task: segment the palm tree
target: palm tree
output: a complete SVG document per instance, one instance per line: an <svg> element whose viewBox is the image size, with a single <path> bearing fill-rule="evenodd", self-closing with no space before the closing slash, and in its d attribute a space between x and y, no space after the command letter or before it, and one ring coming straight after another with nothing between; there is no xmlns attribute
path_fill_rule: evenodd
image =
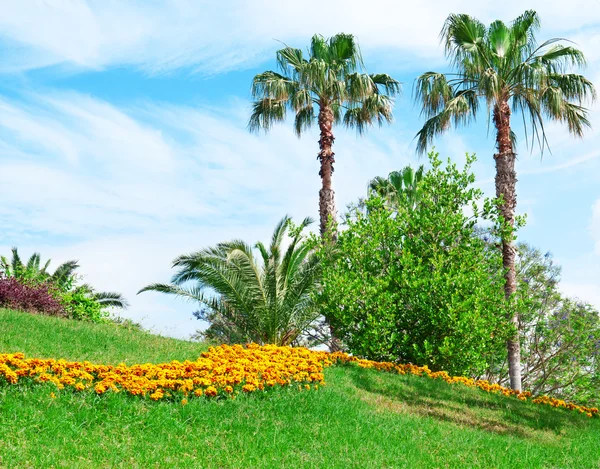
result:
<svg viewBox="0 0 600 469"><path fill-rule="evenodd" d="M562 39L550 39L538 45L535 34L539 27L539 16L533 11L527 11L508 25L496 20L487 28L476 19L464 14L448 16L441 33L446 55L452 65L454 73L427 72L419 77L416 83L416 99L422 103L422 112L428 119L417 135L417 150L422 154L435 136L449 129L453 125L465 125L476 119L480 98L485 99L487 115L491 117L496 130L496 193L501 202L500 211L509 232L503 239L502 248L506 276L505 295L508 301L516 290L515 271L515 249L513 244L516 202L515 143L515 136L511 129L511 112L518 112L522 114L527 139L527 131L531 132L532 145L536 140L543 151L547 143L544 127L544 117L566 123L570 132L577 136L582 136L584 129L590 126L583 103L587 98L595 99L595 91L591 82L581 75L570 73L571 67L585 65L583 53L572 46L561 43ZM517 334L507 342L511 388L521 390L520 349ZM511 323L518 328L518 312L511 313Z"/></svg>
<svg viewBox="0 0 600 469"><path fill-rule="evenodd" d="M152 284L142 289L139 293L146 291L157 291L173 295L199 303L204 310L199 317L218 318L218 328L230 328L225 331L219 330L219 337L233 337L237 341L251 341L262 344L269 343L281 345L289 345L308 329L319 315L312 301L312 296L318 284L318 262L301 232L313 221L307 217L295 230L290 230L291 220L287 215L276 225L269 248L259 241L255 246L260 255L260 260L255 259L252 247L239 239L227 242L176 258L172 265L180 270L172 278L171 284ZM284 251L283 244L288 231L292 231L289 246Z"/></svg>
<svg viewBox="0 0 600 469"><path fill-rule="evenodd" d="M369 182L368 189L369 193L382 197L390 208L396 207L401 199L405 199L409 202L413 209L417 206L419 200L418 185L423 178L424 166L422 165L415 171L412 167L408 166L399 171L394 171L390 172L387 178L380 177L376 177Z"/></svg>
<svg viewBox="0 0 600 469"><path fill-rule="evenodd" d="M28 260L26 264L23 263L16 247L11 248L12 255L10 261L4 256L0 256L0 276L15 278L19 280L36 282L37 283L50 283L56 287L61 291L65 292L78 290L83 291L92 297L100 304L106 307L126 308L128 304L124 297L120 293L110 292L95 292L91 286L86 284L78 286L75 285L76 279L76 271L79 267L78 261L73 260L62 263L52 274L48 270L51 262L50 258L45 264L41 265L41 255L38 253L33 253Z"/></svg>
<svg viewBox="0 0 600 469"><path fill-rule="evenodd" d="M334 155L332 148L334 142L333 125L343 122L345 126L355 128L360 135L371 125L376 122L380 125L392 121L392 96L400 91L400 83L385 74L365 74L359 47L354 37L348 34L338 34L328 39L318 35L313 35L306 59L301 50L287 46L276 52L280 73L269 71L256 75L253 80L252 95L255 100L248 127L250 131L269 130L274 122L284 121L288 109L295 113L295 131L298 137L317 120L320 131L319 147L320 175L322 182L319 198L320 229L322 236L326 231L330 220L335 220L335 203L331 180L333 171Z"/></svg>

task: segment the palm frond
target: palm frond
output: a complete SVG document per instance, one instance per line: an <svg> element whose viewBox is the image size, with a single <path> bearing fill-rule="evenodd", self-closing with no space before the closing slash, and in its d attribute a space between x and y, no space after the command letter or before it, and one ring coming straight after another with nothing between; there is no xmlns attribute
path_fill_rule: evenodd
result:
<svg viewBox="0 0 600 469"><path fill-rule="evenodd" d="M525 50L528 54L535 49L535 34L539 29L540 23L538 14L533 10L527 10L513 21L511 25L511 30L513 46L512 46L515 50Z"/></svg>
<svg viewBox="0 0 600 469"><path fill-rule="evenodd" d="M417 147L416 149L417 153L421 155L426 153L428 145L433 141L434 137L448 130L450 123L451 116L447 111L443 111L428 119L416 136L417 142Z"/></svg>
<svg viewBox="0 0 600 469"><path fill-rule="evenodd" d="M302 68L306 63L306 61L303 57L303 52L299 49L289 47L285 47L284 49L277 51L276 56L278 65L280 69L283 73L287 75L290 71L294 74L299 73Z"/></svg>
<svg viewBox="0 0 600 469"><path fill-rule="evenodd" d="M14 276L17 277L22 271L24 267L19 255L17 247L12 247L14 248L11 248L12 255L11 264L11 268Z"/></svg>
<svg viewBox="0 0 600 469"><path fill-rule="evenodd" d="M328 44L328 60L333 64L341 67L340 71L345 74L358 68L362 68L363 64L360 49L353 35L343 33L339 33L329 39Z"/></svg>
<svg viewBox="0 0 600 469"><path fill-rule="evenodd" d="M196 301L201 303L205 303L205 297L201 290L193 287L187 288L174 285L155 283L147 286L138 291L138 294L149 291L154 291L175 296L190 301Z"/></svg>
<svg viewBox="0 0 600 469"><path fill-rule="evenodd" d="M267 71L255 76L252 83L251 93L254 98L262 99L266 98L277 101L286 101L297 86L297 83L282 75L272 71Z"/></svg>
<svg viewBox="0 0 600 469"><path fill-rule="evenodd" d="M59 266L50 277L51 281L59 285L63 285L73 276L75 272L79 267L78 261L72 260L64 263Z"/></svg>
<svg viewBox="0 0 600 469"><path fill-rule="evenodd" d="M483 47L486 33L486 29L484 25L476 19L464 14L451 14L446 20L440 35L444 46L446 55L455 66L472 64L473 65L490 64L483 52Z"/></svg>
<svg viewBox="0 0 600 469"><path fill-rule="evenodd" d="M296 111L294 126L295 133L299 138L304 131L310 129L315 119L314 109L312 105L310 105Z"/></svg>
<svg viewBox="0 0 600 469"><path fill-rule="evenodd" d="M93 298L99 303L103 306L120 308L124 309L128 307L129 305L122 294L113 292L93 292Z"/></svg>
<svg viewBox="0 0 600 469"><path fill-rule="evenodd" d="M371 74L370 77L372 81L376 86L377 89L382 88L387 95L393 96L397 95L401 93L401 83L394 79L388 74Z"/></svg>
<svg viewBox="0 0 600 469"><path fill-rule="evenodd" d="M286 102L265 98L254 103L252 113L249 121L248 128L250 132L257 132L262 128L265 132L270 129L275 122L281 122L285 120L286 112Z"/></svg>
<svg viewBox="0 0 600 469"><path fill-rule="evenodd" d="M428 118L435 116L443 109L445 105L453 96L453 90L444 74L435 72L426 72L417 78L414 90L414 96L416 100L421 102L421 112Z"/></svg>

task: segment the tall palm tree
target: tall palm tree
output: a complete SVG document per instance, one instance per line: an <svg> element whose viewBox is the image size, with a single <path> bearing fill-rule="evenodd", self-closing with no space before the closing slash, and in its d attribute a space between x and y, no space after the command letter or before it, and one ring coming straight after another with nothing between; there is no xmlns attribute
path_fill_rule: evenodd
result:
<svg viewBox="0 0 600 469"><path fill-rule="evenodd" d="M48 271L51 262L50 258L45 264L41 265L41 255L38 253L33 253L25 264L21 259L17 247L11 249L11 257L9 261L5 256L0 256L0 276L16 278L20 280L31 281L39 283L51 283L60 290L65 292L78 290L84 292L95 299L98 303L106 307L126 308L128 304L122 294L113 292L96 292L91 286L86 284L78 286L75 285L76 279L76 271L79 267L78 261L74 260L67 261L57 267L53 274Z"/></svg>
<svg viewBox="0 0 600 469"><path fill-rule="evenodd" d="M416 208L419 200L418 185L423 178L424 170L423 164L415 171L411 166L407 166L399 171L391 171L386 179L380 176L376 177L369 182L368 189L369 193L377 195L383 198L388 206L392 208L398 205L399 202L402 198L408 200L413 208Z"/></svg>
<svg viewBox="0 0 600 469"><path fill-rule="evenodd" d="M496 130L496 193L501 202L501 214L511 232L514 226L516 206L515 136L511 129L511 113L518 112L522 114L527 139L527 131L531 132L532 145L536 140L543 151L547 143L544 127L544 118L566 123L570 132L577 136L582 136L584 129L590 126L583 101L595 98L595 91L591 82L581 75L571 72L571 67L585 65L583 53L570 45L563 44L561 39L550 39L538 45L535 34L539 27L539 16L533 11L527 11L508 25L496 20L487 28L476 19L464 14L448 16L441 33L446 55L453 69L453 73L428 72L420 76L416 83L416 99L422 103L422 112L428 119L417 135L418 151L422 153L435 136L449 129L453 125L465 125L476 119L481 99L485 100L487 116L491 118ZM508 301L516 290L515 271L515 251L512 233L503 237L502 250L506 275L505 294ZM521 390L520 349L517 335L507 342L511 388ZM511 322L518 328L518 312L511 316Z"/></svg>
<svg viewBox="0 0 600 469"><path fill-rule="evenodd" d="M320 131L319 148L320 174L322 186L319 195L320 232L325 234L330 219L335 220L335 203L331 180L333 171L334 155L332 148L334 142L333 125L343 122L345 126L355 128L360 135L375 122L381 125L392 120L392 96L400 91L400 83L385 74L366 74L359 49L354 36L347 34L338 34L328 39L318 35L313 35L307 59L299 48L285 47L276 53L280 73L269 71L256 75L253 80L252 95L255 100L248 127L250 131L269 130L274 122L284 121L288 109L295 113L295 131L298 137L317 120Z"/></svg>
<svg viewBox="0 0 600 469"><path fill-rule="evenodd" d="M318 284L318 262L301 232L313 221L307 217L292 234L288 247L284 250L283 244L289 229L291 220L286 216L276 225L269 248L259 241L255 246L260 254L260 260L254 257L252 247L240 240L221 243L216 246L178 257L172 264L180 270L173 276L171 284L152 284L142 289L139 293L146 291L157 291L173 295L199 303L204 310L203 317L219 318L219 327L231 328L227 332L220 331L222 337L234 337L236 341L249 341L282 345L289 345L308 329L319 315L312 301L312 296Z"/></svg>

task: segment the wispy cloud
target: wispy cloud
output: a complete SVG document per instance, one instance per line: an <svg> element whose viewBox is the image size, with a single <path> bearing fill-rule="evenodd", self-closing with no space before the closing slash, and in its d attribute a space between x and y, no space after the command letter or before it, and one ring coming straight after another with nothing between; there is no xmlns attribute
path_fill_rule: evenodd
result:
<svg viewBox="0 0 600 469"><path fill-rule="evenodd" d="M205 73L216 73L250 66L262 61L278 45L273 39L284 41L302 40L301 47L314 32L329 35L342 31L351 32L359 37L365 50L403 51L405 59L409 61L439 58L438 34L444 19L451 12L467 12L487 21L500 17L508 21L521 14L524 7L517 1L475 4L462 0L403 3L392 0L384 0L367 8L361 0L307 0L300 5L287 0L278 2L268 0L215 2L202 0L140 1L123 2L114 0L33 0L5 2L0 20L0 37L4 39L1 68L7 71L24 70L58 64L87 69L100 69L113 65L133 65L151 74L162 73L182 68ZM569 30L600 22L589 13L589 0L579 0L567 3L537 0L527 5L540 13L547 30ZM399 69L404 65L396 59Z"/></svg>
<svg viewBox="0 0 600 469"><path fill-rule="evenodd" d="M316 130L298 141L290 126L277 126L269 136L250 135L246 129L247 103L234 103L225 108L209 110L148 102L122 109L85 95L55 92L42 95L28 95L25 101L4 99L0 102L13 118L0 119L0 141L5 155L0 161L0 225L11 228L2 232L0 242L4 250L14 243L27 253L37 250L59 262L72 258L79 259L88 280L100 289L122 291L132 302L129 316L173 334L184 335L199 325L189 323L190 307L149 294L138 297L134 293L146 283L169 280L171 261L176 255L234 237L254 242L267 237L275 223L287 212L297 218L309 215L317 218L318 172ZM364 194L368 178L391 171L406 163L408 143L384 130L374 129L369 138L357 139L354 133L340 130L335 145L340 166L334 177L340 210L349 202ZM377 136L386 135L381 143Z"/></svg>

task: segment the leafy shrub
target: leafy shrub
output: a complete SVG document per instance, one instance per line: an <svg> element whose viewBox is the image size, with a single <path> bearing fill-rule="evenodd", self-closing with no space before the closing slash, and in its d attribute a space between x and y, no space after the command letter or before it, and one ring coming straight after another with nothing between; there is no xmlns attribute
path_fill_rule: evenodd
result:
<svg viewBox="0 0 600 469"><path fill-rule="evenodd" d="M107 319L109 314L103 306L94 298L90 289L85 285L69 291L60 293L60 300L63 305L66 312L71 319L84 320L95 322L101 322Z"/></svg>
<svg viewBox="0 0 600 469"><path fill-rule="evenodd" d="M0 307L15 309L30 312L42 313L55 316L66 316L67 314L63 305L56 297L51 285L44 283L40 284L20 282L17 278L0 278Z"/></svg>
<svg viewBox="0 0 600 469"><path fill-rule="evenodd" d="M323 277L318 299L322 310L352 354L370 359L408 362L458 374L475 374L485 370L491 355L502 349L507 330L505 304L502 291L503 284L501 255L497 251L487 249L484 241L476 235L476 223L485 220L498 223L497 207L489 201L484 201L484 211L478 208L483 192L472 187L475 178L469 169L475 158L468 155L466 167L461 172L450 162L444 170L436 154L429 154L432 166L418 185L418 205L407 198L398 198L396 206L391 210L382 198L372 195L365 203L366 210L355 209L347 218L347 228L339 233L337 243L323 242L318 251L322 264Z"/></svg>

